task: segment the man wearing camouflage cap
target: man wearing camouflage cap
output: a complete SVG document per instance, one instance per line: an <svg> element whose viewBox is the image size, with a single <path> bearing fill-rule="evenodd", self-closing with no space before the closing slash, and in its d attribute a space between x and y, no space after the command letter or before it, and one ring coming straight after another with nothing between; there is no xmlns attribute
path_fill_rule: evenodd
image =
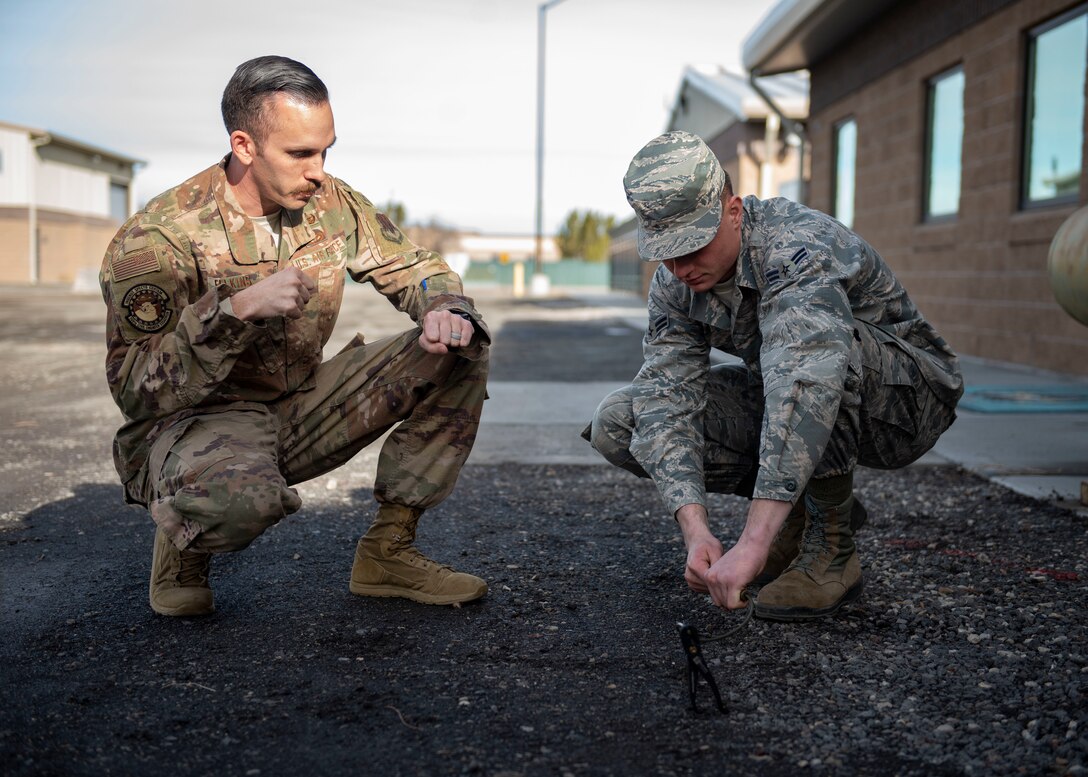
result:
<svg viewBox="0 0 1088 777"><path fill-rule="evenodd" d="M729 178L704 142L688 132L670 132L651 141L635 156L624 179L628 199L638 218L638 247L643 260L659 262L648 296L649 327L644 339L645 363L632 384L604 398L588 432L593 446L613 464L653 480L682 531L687 549L685 581L724 608L740 608L745 587L760 586L754 612L764 618L787 621L826 617L861 593L863 576L853 536L867 516L851 484L855 465L897 469L921 457L953 421L963 384L954 353L918 311L876 250L836 220L788 200L735 196ZM736 544L726 552L709 528L706 491L751 497L746 523ZM742 363L710 365L711 348L739 357Z"/></svg>
<svg viewBox="0 0 1088 777"><path fill-rule="evenodd" d="M239 550L302 504L292 485L336 468L392 428L380 454L374 492L380 508L356 549L348 589L358 595L403 597L429 604L461 603L485 595L486 582L425 558L413 545L420 514L449 495L474 441L485 394L489 334L459 278L437 254L417 248L368 199L323 170L326 154L336 138L327 88L309 68L288 58L268 56L242 63L227 84L221 104L231 152L220 162L156 198L121 227L104 257L101 279L108 315L106 372L111 391L126 420L115 438L114 455L128 502L147 506L156 527L149 594L152 610L171 616L205 615L215 609L208 577L211 554ZM420 325L400 335L367 344L359 334L337 356L322 362L322 349L333 329L342 297L345 271L356 281L369 282Z"/></svg>

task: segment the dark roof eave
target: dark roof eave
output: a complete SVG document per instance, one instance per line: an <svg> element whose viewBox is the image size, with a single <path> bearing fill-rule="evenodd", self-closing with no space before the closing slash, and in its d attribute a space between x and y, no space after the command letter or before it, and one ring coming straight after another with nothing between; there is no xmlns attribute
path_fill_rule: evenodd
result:
<svg viewBox="0 0 1088 777"><path fill-rule="evenodd" d="M742 61L745 68L756 76L765 76L807 69L828 55L840 44L900 0L782 0L772 8L745 40L742 46Z"/></svg>

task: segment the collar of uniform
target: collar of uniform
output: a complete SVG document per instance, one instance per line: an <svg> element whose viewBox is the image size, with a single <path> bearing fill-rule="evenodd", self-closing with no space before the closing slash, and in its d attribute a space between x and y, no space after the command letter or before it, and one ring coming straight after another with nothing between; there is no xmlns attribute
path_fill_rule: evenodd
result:
<svg viewBox="0 0 1088 777"><path fill-rule="evenodd" d="M741 231L741 246L738 256L736 278L737 285L753 289L757 288L753 267L754 255L761 255L763 250L763 235L762 230L758 228L762 221L762 212L763 204L757 197L750 195L743 198L743 209Z"/></svg>
<svg viewBox="0 0 1088 777"><path fill-rule="evenodd" d="M328 184L326 181L307 202L303 208L291 211L285 210L283 214L280 251L279 255L281 262L289 258L303 246L315 239L320 239L324 237L322 231L314 228L320 221L321 204Z"/></svg>
<svg viewBox="0 0 1088 777"><path fill-rule="evenodd" d="M694 320L700 321L722 330L731 330L738 298L738 291L734 289L733 298L727 302L719 298L713 291L692 293L688 309L688 317Z"/></svg>
<svg viewBox="0 0 1088 777"><path fill-rule="evenodd" d="M219 164L213 176L213 190L223 223L230 251L235 261L240 264L247 265L257 264L261 259L256 240L256 234L252 223L242 209L227 180L225 168L229 159L229 153Z"/></svg>
<svg viewBox="0 0 1088 777"><path fill-rule="evenodd" d="M219 164L214 173L213 189L224 225L230 250L236 262L246 265L257 264L261 259L252 222L243 210L227 180L225 169L229 158L228 154ZM283 211L281 226L281 238L278 257L281 261L291 256L301 247L314 240L323 236L319 230L315 230L313 226L319 222L319 213L323 206L325 190L328 185L326 181L302 209Z"/></svg>

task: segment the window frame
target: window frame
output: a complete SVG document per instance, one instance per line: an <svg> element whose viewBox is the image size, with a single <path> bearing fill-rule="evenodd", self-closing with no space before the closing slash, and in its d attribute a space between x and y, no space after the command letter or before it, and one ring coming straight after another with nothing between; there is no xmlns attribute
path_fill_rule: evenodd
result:
<svg viewBox="0 0 1088 777"><path fill-rule="evenodd" d="M131 201L131 183L114 180L110 179L108 193L109 201L110 218L116 220L118 217L113 208L115 191L123 191L124 199L124 213L120 218L119 223L124 224L132 214L129 210L129 205Z"/></svg>
<svg viewBox="0 0 1088 777"><path fill-rule="evenodd" d="M962 61L928 78L925 83L926 91L925 131L923 155L923 176L921 211L923 224L935 224L953 222L958 220L961 211L963 188L963 150L966 133L966 75ZM964 88L961 122L959 171L960 177L955 210L948 213L935 214L930 212L930 197L932 189L932 162L935 109L937 84L957 74L962 75Z"/></svg>
<svg viewBox="0 0 1088 777"><path fill-rule="evenodd" d="M1024 31L1024 77L1022 95L1023 101L1020 114L1022 125L1020 151L1021 157L1019 169L1019 209L1023 211L1079 204L1083 191L1078 182L1078 192L1044 199L1030 199L1032 126L1037 43L1039 37L1081 16L1088 16L1088 3L1083 3L1045 22L1036 25ZM1081 115L1081 170L1082 178L1085 161L1083 149L1085 139L1084 126L1085 114ZM1088 57L1086 57L1086 80L1088 80ZM1088 113L1088 100L1083 110Z"/></svg>
<svg viewBox="0 0 1088 777"><path fill-rule="evenodd" d="M853 229L856 218L857 187L858 122L855 115L849 115L837 121L832 124L832 179L831 202L831 215L842 223L849 229ZM851 216L850 223L845 222L838 211L840 182L839 176L840 146L840 132L847 124L852 124L854 129L853 156L853 178L852 187L853 201L851 205Z"/></svg>

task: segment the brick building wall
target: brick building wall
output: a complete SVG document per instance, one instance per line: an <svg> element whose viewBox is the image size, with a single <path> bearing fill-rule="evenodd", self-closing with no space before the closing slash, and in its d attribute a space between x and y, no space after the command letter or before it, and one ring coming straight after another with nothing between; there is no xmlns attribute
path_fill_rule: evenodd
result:
<svg viewBox="0 0 1088 777"><path fill-rule="evenodd" d="M808 121L813 150L810 201L818 209L833 213L834 124L849 117L857 123L857 143L854 229L877 248L907 288L913 300L959 353L1088 375L1088 330L1065 313L1054 300L1047 272L1049 242L1063 221L1088 201L1088 176L1082 166L1079 204L1021 209L1019 200L1028 30L1080 4L1063 0L982 1L952 5L943 0L922 0L900 4L825 60L811 66L813 110ZM959 64L964 72L964 139L959 213L952 221L926 223L922 217L924 181L927 80ZM851 90L844 89L845 72L853 79ZM949 14L949 6L961 6L961 13ZM1084 115L1070 120L1086 123Z"/></svg>

